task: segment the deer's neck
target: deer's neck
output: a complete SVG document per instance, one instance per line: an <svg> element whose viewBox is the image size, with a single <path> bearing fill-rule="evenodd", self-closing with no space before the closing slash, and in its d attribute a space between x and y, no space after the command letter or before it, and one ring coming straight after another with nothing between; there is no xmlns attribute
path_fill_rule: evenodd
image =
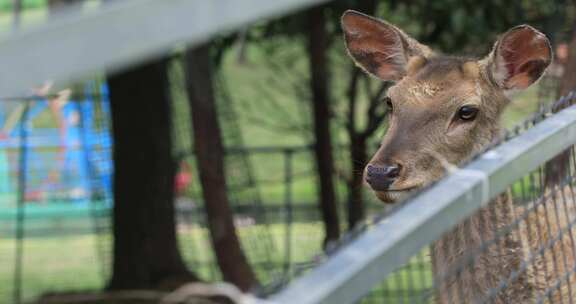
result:
<svg viewBox="0 0 576 304"><path fill-rule="evenodd" d="M505 193L495 199L466 220L459 224L432 245L432 259L435 281L438 286L439 303L471 303L486 296L491 288L496 287L500 280L508 276L519 265L523 258L520 241L517 234L511 233L495 238L497 232L511 224L514 218L514 209L510 193ZM520 293L513 286L507 288L505 294L499 294L489 302L498 303L513 303L518 301ZM487 247L486 243L493 243ZM517 298L512 299L512 295Z"/></svg>

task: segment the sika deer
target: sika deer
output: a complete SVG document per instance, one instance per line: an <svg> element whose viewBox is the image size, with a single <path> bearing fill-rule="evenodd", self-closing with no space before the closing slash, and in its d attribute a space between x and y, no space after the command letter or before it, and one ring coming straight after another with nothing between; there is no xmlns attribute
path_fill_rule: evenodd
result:
<svg viewBox="0 0 576 304"><path fill-rule="evenodd" d="M386 99L391 111L389 127L380 147L365 169L365 179L380 200L386 203L394 203L408 194L441 178L445 173L446 164L458 166L486 147L499 136L501 129L498 122L503 110L510 102L509 97L511 92L525 89L537 81L551 62L552 52L547 37L528 25L515 26L500 37L487 57L478 59L441 55L421 44L393 25L354 11L347 11L342 18L345 42L349 54L359 67L381 80L396 82L388 91ZM471 303L487 301L494 303L524 303L533 301L575 266L574 243L567 233L546 253L538 257L503 290L488 300L489 292L514 272L521 270L520 265L547 242L549 235L554 236L568 225L568 218L574 218L574 207L559 208L560 217L554 216L553 204L542 204L546 207L534 209L515 230L498 239L495 244L476 256L473 265L450 277L443 276L462 262L462 258L477 250L484 241L493 238L496 232L509 225L524 209L513 204L510 196L506 192L434 243L432 247L432 262L438 290L437 300L441 303ZM569 275L568 282L552 293L549 300L554 303L566 302L576 298L576 285L573 293L574 277ZM544 232L536 231L534 227L543 218L556 224L542 228ZM553 261L562 264L553 271L544 271L547 267L551 269ZM560 263L560 253L564 253L564 264Z"/></svg>

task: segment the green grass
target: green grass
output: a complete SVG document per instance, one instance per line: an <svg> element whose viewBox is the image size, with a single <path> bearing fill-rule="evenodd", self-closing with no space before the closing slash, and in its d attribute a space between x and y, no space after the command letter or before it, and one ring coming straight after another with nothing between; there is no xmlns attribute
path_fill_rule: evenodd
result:
<svg viewBox="0 0 576 304"><path fill-rule="evenodd" d="M110 239L107 235L98 237L92 234L58 237L27 238L24 242L23 296L27 299L31 299L43 293L52 291L89 290L101 289L106 283L107 268L103 269L97 247L103 245L105 260L110 257ZM267 227L255 225L239 228L239 235L245 243L245 250L249 258L254 264L255 271L262 282L269 282L271 275L280 274L285 256L285 226L281 224L274 224ZM205 279L212 280L219 280L220 276L214 265L214 258L211 252L206 229L194 225L179 227L179 239L183 254L191 269ZM373 296L390 300L400 297L409 290L418 292L431 286L431 270L427 253L423 253L424 258L413 259L408 267L403 268L376 289ZM291 240L292 248L290 261L294 264L311 261L321 251L322 227L319 223L294 223L291 227ZM9 303L12 292L15 242L13 238L0 238L0 303ZM271 238L273 250L267 250L265 246L268 234ZM271 262L274 267L265 266L266 262Z"/></svg>
<svg viewBox="0 0 576 304"><path fill-rule="evenodd" d="M21 28L28 28L36 26L46 22L48 14L46 8L41 6L37 6L26 10L22 12L21 19ZM8 34L12 31L13 21L12 16L12 12L7 10L0 10L0 37Z"/></svg>
<svg viewBox="0 0 576 304"><path fill-rule="evenodd" d="M46 6L46 0L22 0L21 3L24 10L36 9L37 8L42 8ZM13 1L11 0L1 0L0 3L0 11L9 11L13 9Z"/></svg>
<svg viewBox="0 0 576 304"><path fill-rule="evenodd" d="M91 289L103 288L98 261L95 250L95 238L89 235L84 236L37 238L25 239L24 244L23 267L22 271L23 297L29 299L49 290L55 291ZM13 290L13 276L15 261L15 243L13 239L0 238L0 303L8 303Z"/></svg>
<svg viewBox="0 0 576 304"><path fill-rule="evenodd" d="M25 29L40 25L44 23L48 20L47 0L23 0L23 9L21 13L20 25L21 29ZM12 0L0 0L0 38L12 32L13 23ZM90 10L99 7L101 0L86 0L84 3L84 10Z"/></svg>
<svg viewBox="0 0 576 304"><path fill-rule="evenodd" d="M512 127L517 123L521 122L529 117L538 110L538 85L529 88L525 91L521 92L512 98L512 102L508 106L503 114L502 119L502 123L503 127L508 128Z"/></svg>
<svg viewBox="0 0 576 304"><path fill-rule="evenodd" d="M238 228L238 234L243 241L245 251L248 257L255 265L255 269L261 281L265 282L269 280L271 275L280 269L285 257L285 239L286 227L282 224L272 224L267 226L257 225ZM181 247L186 260L190 262L194 271L204 278L220 279L219 275L214 273L214 269L209 266L214 266L214 258L210 250L197 250L203 248L209 248L207 229L194 226L179 231ZM290 241L292 246L291 259L293 263L309 262L317 254L321 252L322 235L322 227L320 223L294 223L291 227L291 237ZM262 266L269 262L275 265L273 271ZM272 245L269 250L267 245Z"/></svg>
<svg viewBox="0 0 576 304"><path fill-rule="evenodd" d="M107 255L110 251L110 238L106 235L97 237L93 234L80 235L41 237L31 237L24 240L23 286L24 296L28 299L48 291L95 289L102 288L106 282L102 272L97 246L101 245ZM285 249L285 227L281 224L272 224L267 227L256 225L238 228L239 234L245 245L245 251L252 262L259 277L264 282L269 281L272 274L277 274L283 265ZM195 225L189 226L180 225L179 230L179 239L183 254L192 269L204 279L219 280L220 276L214 266L214 258L210 249L207 229ZM321 251L322 227L319 223L295 223L291 228L291 241L293 248L290 260L295 263L308 262ZM0 303L8 302L12 289L15 255L15 239L4 236L0 238ZM268 241L272 242L271 251L265 246ZM268 267L268 261L274 265L272 271ZM109 263L109 256L105 256L105 264Z"/></svg>

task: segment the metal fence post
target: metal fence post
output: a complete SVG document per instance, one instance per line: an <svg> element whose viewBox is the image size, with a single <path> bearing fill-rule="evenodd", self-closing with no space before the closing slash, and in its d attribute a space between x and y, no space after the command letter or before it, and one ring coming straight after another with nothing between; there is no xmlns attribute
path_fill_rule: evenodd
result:
<svg viewBox="0 0 576 304"><path fill-rule="evenodd" d="M292 213L292 180L293 162L292 164L293 158L294 150L290 149L286 149L284 152L284 180L285 190L284 195L285 213L286 211L285 220L285 252L283 272L284 272L284 278L286 278L290 275L291 267L291 250L292 252L291 243L293 214Z"/></svg>
<svg viewBox="0 0 576 304"><path fill-rule="evenodd" d="M15 258L16 262L14 267L14 284L13 297L14 303L21 304L22 294L22 276L23 258L24 250L23 245L24 231L25 209L26 190L28 149L27 144L28 131L27 127L29 110L30 106L30 101L26 101L20 123L20 142L19 161L18 190L17 202L16 225L16 235Z"/></svg>

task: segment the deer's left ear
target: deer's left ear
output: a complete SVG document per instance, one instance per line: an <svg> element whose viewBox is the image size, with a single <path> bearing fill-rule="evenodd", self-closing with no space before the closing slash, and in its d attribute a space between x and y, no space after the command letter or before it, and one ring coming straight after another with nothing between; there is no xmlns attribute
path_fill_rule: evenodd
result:
<svg viewBox="0 0 576 304"><path fill-rule="evenodd" d="M488 71L492 78L498 86L505 90L524 89L528 87L539 79L551 62L552 58L552 52L550 42L546 36L532 27L527 25L520 25L511 29L503 35L496 43L490 55L485 59Z"/></svg>
<svg viewBox="0 0 576 304"><path fill-rule="evenodd" d="M341 20L345 41L346 47L350 55L357 64L367 72L385 81L396 81L401 79L411 70L411 66L416 65L421 65L425 58L431 55L432 51L426 46L422 45L395 26L386 22L355 11L348 10L344 13Z"/></svg>

